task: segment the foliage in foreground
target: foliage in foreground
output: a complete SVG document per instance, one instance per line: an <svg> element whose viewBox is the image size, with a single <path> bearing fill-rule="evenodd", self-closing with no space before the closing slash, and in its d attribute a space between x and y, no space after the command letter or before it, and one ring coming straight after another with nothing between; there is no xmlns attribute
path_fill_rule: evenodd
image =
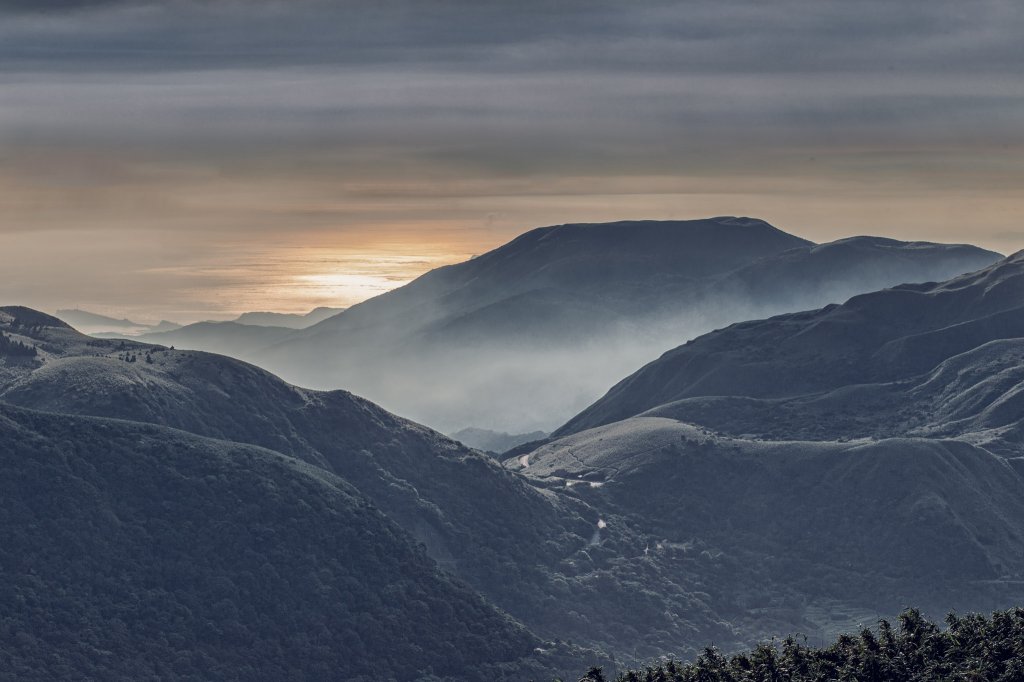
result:
<svg viewBox="0 0 1024 682"><path fill-rule="evenodd" d="M35 347L12 339L4 333L0 332L0 356L29 357L37 357L37 351Z"/></svg>
<svg viewBox="0 0 1024 682"><path fill-rule="evenodd" d="M1024 609L1016 608L991 615L948 616L946 630L928 621L916 610L909 610L900 615L896 629L883 619L876 630L865 629L857 636L843 635L827 648L811 648L791 637L779 643L762 643L753 650L727 657L710 647L692 663L684 664L671 661L641 670L628 671L615 678L620 682L784 682L850 680L861 682L921 682L933 680L981 680L997 682L1016 682L1024 679ZM606 678L601 668L592 668L579 682L603 682Z"/></svg>

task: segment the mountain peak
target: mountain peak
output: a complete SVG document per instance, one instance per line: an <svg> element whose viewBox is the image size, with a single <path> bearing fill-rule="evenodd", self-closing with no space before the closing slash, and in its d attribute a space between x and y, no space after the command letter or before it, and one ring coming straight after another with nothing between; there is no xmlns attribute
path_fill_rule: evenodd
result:
<svg viewBox="0 0 1024 682"><path fill-rule="evenodd" d="M629 281L645 279L655 272L692 277L724 272L761 257L769 256L813 243L778 229L763 220L741 217L726 216L691 220L628 220L599 223L569 223L533 229L504 245L469 261L442 270L448 273L459 270L494 274L495 268L508 271L507 276L517 279L554 276L561 280L568 276L579 286L579 277L588 280L599 274L612 282L600 285L613 288Z"/></svg>

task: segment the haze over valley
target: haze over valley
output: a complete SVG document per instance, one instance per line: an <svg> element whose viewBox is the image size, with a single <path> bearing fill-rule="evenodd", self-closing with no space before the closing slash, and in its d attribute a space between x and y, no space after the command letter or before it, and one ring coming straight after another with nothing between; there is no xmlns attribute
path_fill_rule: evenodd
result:
<svg viewBox="0 0 1024 682"><path fill-rule="evenodd" d="M139 339L178 347L224 353L258 364L297 384L318 388L347 388L399 413L450 433L469 427L512 433L549 431L600 396L615 381L683 341L733 322L845 301L850 296L907 281L939 281L993 262L1000 255L972 246L899 241L880 237L853 237L818 245L753 218L722 217L689 221L644 221L538 228L469 261L431 271L404 286L295 332L279 327L245 327L236 322L198 323L170 331L142 334Z"/></svg>

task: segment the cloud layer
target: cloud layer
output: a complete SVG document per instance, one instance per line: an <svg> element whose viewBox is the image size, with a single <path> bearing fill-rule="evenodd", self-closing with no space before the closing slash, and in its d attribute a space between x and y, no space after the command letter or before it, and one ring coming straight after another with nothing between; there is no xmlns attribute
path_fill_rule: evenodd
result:
<svg viewBox="0 0 1024 682"><path fill-rule="evenodd" d="M1024 246L1018 223L1024 140L1024 12L1016 2L855 2L796 0L777 2L318 2L222 1L113 2L0 2L0 250L19 249L42 262L8 264L21 287L0 294L29 296L50 309L73 302L60 298L74 277L84 301L130 311L152 304L166 317L174 299L182 316L233 312L248 302L220 297L209 311L194 294L246 276L229 264L281 249L316 246L362 257L428 252L431 263L483 250L533 225L567 221L753 213L815 240L871 231L899 237L976 242L1005 251ZM76 257L92 248L102 253L111 278L89 278L95 263ZM294 266L296 277L339 274Z"/></svg>

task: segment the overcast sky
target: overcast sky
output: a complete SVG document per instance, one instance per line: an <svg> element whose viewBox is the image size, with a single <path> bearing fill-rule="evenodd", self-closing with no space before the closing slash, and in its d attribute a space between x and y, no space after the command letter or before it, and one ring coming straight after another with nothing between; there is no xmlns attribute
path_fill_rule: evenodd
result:
<svg viewBox="0 0 1024 682"><path fill-rule="evenodd" d="M347 304L396 285L434 266L487 250L536 225L617 219L753 215L817 242L857 234L975 243L1005 252L1024 248L1024 39L1024 7L1018 2L819 0L668 2L432 2L257 0L130 2L0 0L0 301L51 309L75 306L147 319L195 320L261 307L293 311L323 304Z"/></svg>

